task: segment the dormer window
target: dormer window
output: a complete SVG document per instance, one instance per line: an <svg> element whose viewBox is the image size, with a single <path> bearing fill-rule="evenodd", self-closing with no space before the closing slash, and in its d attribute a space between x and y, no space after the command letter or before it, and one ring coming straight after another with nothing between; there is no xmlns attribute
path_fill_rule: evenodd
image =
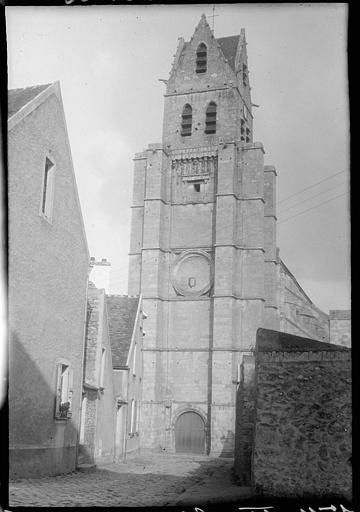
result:
<svg viewBox="0 0 360 512"><path fill-rule="evenodd" d="M191 135L192 127L192 107L188 104L186 104L183 109L182 115L181 130L181 136L189 136Z"/></svg>
<svg viewBox="0 0 360 512"><path fill-rule="evenodd" d="M207 48L205 44L201 43L198 48L197 50L196 57L196 73L205 73L207 70Z"/></svg>
<svg viewBox="0 0 360 512"><path fill-rule="evenodd" d="M217 107L215 103L211 102L208 106L206 112L206 122L205 133L208 134L212 134L216 133L216 111Z"/></svg>

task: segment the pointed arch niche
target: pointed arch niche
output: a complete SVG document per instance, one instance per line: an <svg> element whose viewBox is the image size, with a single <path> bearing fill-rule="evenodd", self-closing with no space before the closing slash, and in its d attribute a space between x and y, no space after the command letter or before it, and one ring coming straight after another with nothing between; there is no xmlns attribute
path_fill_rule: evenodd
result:
<svg viewBox="0 0 360 512"><path fill-rule="evenodd" d="M197 49L196 56L196 73L205 73L207 70L207 47L204 43L200 43Z"/></svg>

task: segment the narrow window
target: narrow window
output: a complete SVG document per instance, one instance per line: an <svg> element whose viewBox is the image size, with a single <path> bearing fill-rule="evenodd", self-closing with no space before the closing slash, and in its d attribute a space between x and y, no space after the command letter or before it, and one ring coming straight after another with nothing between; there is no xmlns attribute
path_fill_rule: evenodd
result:
<svg viewBox="0 0 360 512"><path fill-rule="evenodd" d="M85 440L85 424L86 414L87 402L87 398L85 395L82 399L81 414L80 432L80 436L79 440L80 444L84 444Z"/></svg>
<svg viewBox="0 0 360 512"><path fill-rule="evenodd" d="M205 44L201 43L198 48L197 50L196 57L196 73L205 73L207 70L207 48Z"/></svg>
<svg viewBox="0 0 360 512"><path fill-rule="evenodd" d="M186 104L183 109L182 116L181 131L181 135L184 136L189 136L191 135L192 127L192 107L188 104Z"/></svg>
<svg viewBox="0 0 360 512"><path fill-rule="evenodd" d="M65 419L71 416L72 388L72 382L73 378L72 371L68 364L59 363L57 366L57 385L56 404L55 417L61 419Z"/></svg>
<svg viewBox="0 0 360 512"><path fill-rule="evenodd" d="M205 133L210 134L216 133L216 104L212 101L208 106L206 112L206 122Z"/></svg>
<svg viewBox="0 0 360 512"><path fill-rule="evenodd" d="M137 403L136 420L136 432L139 432L140 428L139 429L140 419L140 405L138 401Z"/></svg>
<svg viewBox="0 0 360 512"><path fill-rule="evenodd" d="M248 115L247 108L244 104L243 107L243 116L246 121L248 119Z"/></svg>
<svg viewBox="0 0 360 512"><path fill-rule="evenodd" d="M242 72L243 85L246 86L247 84L248 76L248 72L247 65L245 64L243 64L243 74Z"/></svg>
<svg viewBox="0 0 360 512"><path fill-rule="evenodd" d="M100 376L100 380L99 384L100 388L103 388L104 386L104 382L105 364L105 355L106 351L105 348L102 348L101 359Z"/></svg>
<svg viewBox="0 0 360 512"><path fill-rule="evenodd" d="M241 140L244 140L245 126L245 121L242 117L241 119Z"/></svg>
<svg viewBox="0 0 360 512"><path fill-rule="evenodd" d="M137 346L136 343L134 347L133 360L133 374L134 376L136 375L136 371L137 355Z"/></svg>
<svg viewBox="0 0 360 512"><path fill-rule="evenodd" d="M49 219L51 219L53 203L54 182L55 168L54 163L46 156L43 186L41 209L42 214Z"/></svg>
<svg viewBox="0 0 360 512"><path fill-rule="evenodd" d="M188 189L192 192L196 192L198 193L204 190L204 188L205 184L203 180L199 181L201 180L193 182L192 180L189 184L188 182Z"/></svg>
<svg viewBox="0 0 360 512"><path fill-rule="evenodd" d="M130 429L130 433L132 434L134 433L135 419L135 401L136 400L132 399L131 404L131 418Z"/></svg>

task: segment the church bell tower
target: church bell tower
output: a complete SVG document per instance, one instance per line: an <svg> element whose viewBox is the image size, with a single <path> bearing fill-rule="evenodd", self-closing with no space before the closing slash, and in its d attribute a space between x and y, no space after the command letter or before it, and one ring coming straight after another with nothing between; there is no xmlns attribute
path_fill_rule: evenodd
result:
<svg viewBox="0 0 360 512"><path fill-rule="evenodd" d="M253 120L245 35L243 28L239 35L216 39L203 15L189 42L180 39L166 88L164 107L163 139L161 144L150 144L146 150L135 155L129 278L129 295L141 295L147 317L144 321L143 388L140 415L141 447L156 450L227 455L233 454L235 426L235 400L243 355L252 353L258 327L279 328L276 295L276 261L275 170L273 166L264 166L264 150L261 143L253 142Z"/></svg>

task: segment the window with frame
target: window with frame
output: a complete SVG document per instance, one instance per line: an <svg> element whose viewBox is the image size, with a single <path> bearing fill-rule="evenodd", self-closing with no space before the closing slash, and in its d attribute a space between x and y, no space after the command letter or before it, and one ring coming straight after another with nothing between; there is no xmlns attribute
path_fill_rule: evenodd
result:
<svg viewBox="0 0 360 512"><path fill-rule="evenodd" d="M104 388L104 381L105 365L106 349L104 348L102 348L101 355L100 371L99 386L100 388Z"/></svg>
<svg viewBox="0 0 360 512"><path fill-rule="evenodd" d="M140 406L139 402L137 402L136 411L136 432L139 433L140 427L139 429L140 421Z"/></svg>
<svg viewBox="0 0 360 512"><path fill-rule="evenodd" d="M192 128L192 107L188 104L186 104L183 109L182 113L181 130L181 136L191 136Z"/></svg>
<svg viewBox="0 0 360 512"><path fill-rule="evenodd" d="M135 433L136 417L135 419L136 413L136 403L134 399L132 399L131 404L131 413L130 430L130 434L134 434Z"/></svg>
<svg viewBox="0 0 360 512"><path fill-rule="evenodd" d="M212 134L216 133L216 125L217 107L216 103L212 102L211 101L207 108L206 112L205 131L206 134Z"/></svg>
<svg viewBox="0 0 360 512"><path fill-rule="evenodd" d="M136 372L137 356L137 344L134 345L133 360L133 372L132 370L133 376L136 376Z"/></svg>
<svg viewBox="0 0 360 512"><path fill-rule="evenodd" d="M207 46L203 43L201 43L198 47L196 54L196 73L205 73L207 70Z"/></svg>
<svg viewBox="0 0 360 512"><path fill-rule="evenodd" d="M42 191L41 210L42 215L50 221L52 217L53 207L54 187L55 173L55 164L51 161L49 157L45 157L45 163L44 174Z"/></svg>
<svg viewBox="0 0 360 512"><path fill-rule="evenodd" d="M55 414L55 418L60 419L67 419L71 417L72 411L73 378L73 372L69 364L65 363L57 363L57 386L56 395Z"/></svg>

